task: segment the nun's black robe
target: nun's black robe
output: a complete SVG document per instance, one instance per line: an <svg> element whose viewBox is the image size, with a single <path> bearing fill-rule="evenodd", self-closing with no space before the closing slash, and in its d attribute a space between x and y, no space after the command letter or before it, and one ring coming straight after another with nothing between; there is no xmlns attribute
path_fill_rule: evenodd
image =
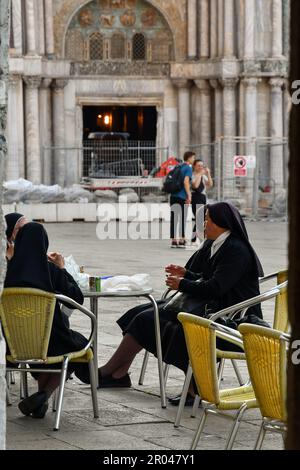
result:
<svg viewBox="0 0 300 470"><path fill-rule="evenodd" d="M247 243L231 234L211 259L211 249L212 241L206 241L203 246L191 257L186 266L187 271L184 279L180 282L179 291L188 295L192 298L186 302L186 306L191 306L187 313L192 313L202 317L250 298L259 295L259 288L256 263L252 251ZM160 323L162 338L163 359L165 363L174 365L185 372L188 365L188 357L183 330L177 318L178 311L172 311L164 306L169 302L167 300L158 302L160 317ZM156 354L155 334L153 309L148 304L133 308L126 313L117 321L123 332L132 335L141 346L152 353ZM248 310L247 315L250 321L255 317L262 318L261 308L259 304ZM232 346L222 341L222 349L236 350Z"/></svg>

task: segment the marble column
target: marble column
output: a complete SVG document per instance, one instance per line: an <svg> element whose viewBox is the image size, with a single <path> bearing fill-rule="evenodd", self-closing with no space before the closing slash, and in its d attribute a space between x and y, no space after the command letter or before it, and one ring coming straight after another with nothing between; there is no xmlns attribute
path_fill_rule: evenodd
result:
<svg viewBox="0 0 300 470"><path fill-rule="evenodd" d="M187 25L188 47L188 58L191 59L195 59L197 55L197 0L188 0L188 18Z"/></svg>
<svg viewBox="0 0 300 470"><path fill-rule="evenodd" d="M41 170L41 155L40 140L39 117L39 94L38 89L41 83L41 78L37 76L28 76L24 77L25 87L25 114L26 118L25 121L26 143L26 178L35 184L40 184L42 171Z"/></svg>
<svg viewBox="0 0 300 470"><path fill-rule="evenodd" d="M245 86L245 130L246 136L252 138L257 136L257 91L258 79L254 77L244 78L243 83Z"/></svg>
<svg viewBox="0 0 300 470"><path fill-rule="evenodd" d="M218 0L210 0L210 57L215 59L218 55L218 30L217 26L218 22Z"/></svg>
<svg viewBox="0 0 300 470"><path fill-rule="evenodd" d="M216 140L220 138L223 134L223 100L222 89L218 80L210 80L210 84L211 86L214 90L214 131L213 136L214 140Z"/></svg>
<svg viewBox="0 0 300 470"><path fill-rule="evenodd" d="M53 141L55 149L54 152L54 183L64 187L66 183L66 166L65 143L65 126L64 93L64 89L68 82L69 81L61 79L57 79L52 83L53 97Z"/></svg>
<svg viewBox="0 0 300 470"><path fill-rule="evenodd" d="M271 111L270 115L272 143L270 157L270 176L274 181L277 186L282 187L283 183L283 147L282 143L283 135L283 93L284 79L280 78L273 78L270 80L271 92ZM278 145L273 145L277 143Z"/></svg>
<svg viewBox="0 0 300 470"><path fill-rule="evenodd" d="M179 129L178 133L179 137L179 158L182 158L185 151L187 151L190 144L191 127L190 126L190 91L191 81L184 79L173 80L174 85L178 88L178 123Z"/></svg>
<svg viewBox="0 0 300 470"><path fill-rule="evenodd" d="M26 27L26 31L27 55L37 55L37 33L35 17L35 1L33 0L25 0L25 7Z"/></svg>
<svg viewBox="0 0 300 470"><path fill-rule="evenodd" d="M209 38L210 30L209 4L209 0L198 0L199 22L199 29L198 27L199 32L198 37L199 35L199 54L200 58L209 58L210 54L210 36Z"/></svg>
<svg viewBox="0 0 300 470"><path fill-rule="evenodd" d="M273 30L272 37L272 58L281 58L283 54L283 15L282 0L272 0L272 32Z"/></svg>
<svg viewBox="0 0 300 470"><path fill-rule="evenodd" d="M44 0L38 0L36 4L36 8L37 8L36 14L37 22L36 21L37 27L38 47L37 47L39 55L44 55L45 53L45 17L44 4Z"/></svg>
<svg viewBox="0 0 300 470"><path fill-rule="evenodd" d="M212 140L211 131L211 89L208 80L195 80L195 82L200 91L201 107L201 125L200 131L202 148L201 149L201 154L203 158L209 167L211 167L212 157L211 153L212 149L211 145L206 146L202 144L211 144Z"/></svg>
<svg viewBox="0 0 300 470"><path fill-rule="evenodd" d="M234 0L225 0L224 5L224 58L231 58L235 56L235 45L234 41L235 31L235 24L234 20L235 16L234 5Z"/></svg>
<svg viewBox="0 0 300 470"><path fill-rule="evenodd" d="M23 0L12 0L12 20L13 24L14 40L14 47L16 55L22 55L23 51L23 41L22 20L22 8L21 1Z"/></svg>
<svg viewBox="0 0 300 470"><path fill-rule="evenodd" d="M40 135L42 158L42 178L43 184L48 185L52 185L52 175L53 171L52 158L52 116L51 95L51 91L50 87L52 80L50 79L43 79L41 85L39 92L39 110L40 120Z"/></svg>
<svg viewBox="0 0 300 470"><path fill-rule="evenodd" d="M223 184L223 197L226 197L232 190L232 183L234 163L234 158L237 151L237 147L235 139L237 132L237 104L236 95L238 79L233 78L231 79L226 79L222 80L223 90L223 121L224 139L222 151L222 170L221 172Z"/></svg>
<svg viewBox="0 0 300 470"><path fill-rule="evenodd" d="M49 57L54 55L54 36L53 15L53 0L45 0L45 39L46 53Z"/></svg>
<svg viewBox="0 0 300 470"><path fill-rule="evenodd" d="M218 57L223 57L224 49L224 0L218 0L218 20L217 24L218 36Z"/></svg>
<svg viewBox="0 0 300 470"><path fill-rule="evenodd" d="M15 180L25 176L24 147L24 124L23 101L23 86L22 77L19 75L9 75L8 106L8 157L6 163L6 180Z"/></svg>
<svg viewBox="0 0 300 470"><path fill-rule="evenodd" d="M256 19L255 8L256 0L247 0L245 3L245 11L244 34L244 59L253 59L255 56L255 23Z"/></svg>

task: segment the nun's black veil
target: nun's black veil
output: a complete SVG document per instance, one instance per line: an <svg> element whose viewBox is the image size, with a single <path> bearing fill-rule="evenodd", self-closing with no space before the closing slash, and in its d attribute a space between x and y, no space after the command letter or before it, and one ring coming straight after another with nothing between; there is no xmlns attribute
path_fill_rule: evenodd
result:
<svg viewBox="0 0 300 470"><path fill-rule="evenodd" d="M23 215L19 213L12 213L5 215L5 218L7 226L6 231L6 235L7 239L10 239L12 235L13 231L18 220L23 217Z"/></svg>
<svg viewBox="0 0 300 470"><path fill-rule="evenodd" d="M47 255L48 245L49 245L47 233L42 225L34 222L30 222L23 227L16 239L13 258L9 261L5 282L5 287L30 287L52 292L54 291L51 280Z"/></svg>
<svg viewBox="0 0 300 470"><path fill-rule="evenodd" d="M234 236L244 241L248 246L254 258L256 268L258 276L263 276L263 269L258 257L256 253L249 240L248 234L243 220L239 212L235 207L228 203L224 202L220 202L212 205L207 205L210 217L215 224L222 228L225 228L231 231Z"/></svg>

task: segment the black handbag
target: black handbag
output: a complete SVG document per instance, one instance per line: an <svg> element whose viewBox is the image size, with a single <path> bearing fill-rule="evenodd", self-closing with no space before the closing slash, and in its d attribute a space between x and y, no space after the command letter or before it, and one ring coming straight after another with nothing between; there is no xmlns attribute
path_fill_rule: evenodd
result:
<svg viewBox="0 0 300 470"><path fill-rule="evenodd" d="M196 298L186 293L178 292L164 305L163 310L171 317L177 317L178 313L183 312L194 314L198 316L205 317L207 314L207 302Z"/></svg>

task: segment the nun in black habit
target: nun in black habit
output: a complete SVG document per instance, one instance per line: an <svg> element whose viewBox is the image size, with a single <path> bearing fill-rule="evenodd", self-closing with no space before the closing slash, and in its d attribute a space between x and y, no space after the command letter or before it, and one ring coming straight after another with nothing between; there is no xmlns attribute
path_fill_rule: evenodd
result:
<svg viewBox="0 0 300 470"><path fill-rule="evenodd" d="M16 237L13 257L9 262L4 287L28 287L40 289L45 291L63 294L82 304L84 299L81 291L74 279L63 267L64 262L62 257L57 261L51 263L48 259L47 252L49 243L47 233L41 224L29 222L18 233ZM70 329L68 318L61 310L57 302L55 310L48 350L48 356L62 355L68 352L81 350L89 341L79 333ZM40 418L44 416L47 410L47 399L59 384L59 376L55 374L46 374L34 374L38 381L39 392L24 400L19 405L20 410L25 414ZM77 377L85 383L89 383L88 367L84 364L70 363L68 371L70 375L73 371Z"/></svg>
<svg viewBox="0 0 300 470"><path fill-rule="evenodd" d="M237 209L227 203L218 203L207 207L204 227L206 240L202 246L190 259L184 268L179 266L171 265L166 268L168 276L166 283L168 287L178 291L172 299L158 302L159 307L163 357L164 362L175 366L186 372L188 365L188 356L182 327L177 318L178 312L183 311L204 317L217 311L253 297L259 294L259 276L263 275L262 266L253 248L250 243L244 223ZM138 352L144 348L155 355L156 351L153 308L148 304L133 308L123 315L117 322L122 330L124 337L119 347L109 362L100 368L100 373L102 377L102 387L113 387L130 386L130 379L127 373L131 363ZM260 304L248 309L245 321L252 323L259 323L263 317ZM234 350L234 346L230 345L224 341L220 347Z"/></svg>

